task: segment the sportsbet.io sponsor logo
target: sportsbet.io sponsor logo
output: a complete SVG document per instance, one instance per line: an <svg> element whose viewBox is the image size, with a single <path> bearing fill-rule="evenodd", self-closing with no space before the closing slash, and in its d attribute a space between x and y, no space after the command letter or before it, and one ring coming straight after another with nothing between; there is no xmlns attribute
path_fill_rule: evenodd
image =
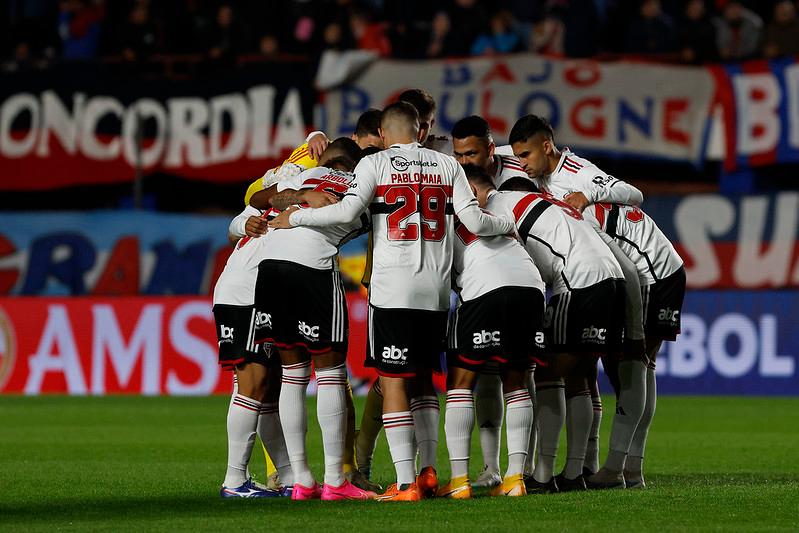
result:
<svg viewBox="0 0 799 533"><path fill-rule="evenodd" d="M16 355L16 345L12 323L1 307L0 310L0 391L2 391L9 379L14 366Z"/></svg>
<svg viewBox="0 0 799 533"><path fill-rule="evenodd" d="M422 167L436 167L438 166L437 162L433 161L423 161L419 160L413 161L409 161L402 156L395 156L390 158L391 164L394 169L398 171L403 172L407 170L409 166L414 165Z"/></svg>

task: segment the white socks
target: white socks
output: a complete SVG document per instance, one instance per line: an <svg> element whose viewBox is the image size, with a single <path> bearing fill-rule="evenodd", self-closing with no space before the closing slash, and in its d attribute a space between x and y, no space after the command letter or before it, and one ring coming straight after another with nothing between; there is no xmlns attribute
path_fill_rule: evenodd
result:
<svg viewBox="0 0 799 533"><path fill-rule="evenodd" d="M487 470L491 472L499 473L500 442L501 430L503 421L504 409L501 378L498 374L490 373L482 373L478 376L475 390L477 423L479 428L480 441L484 465Z"/></svg>
<svg viewBox="0 0 799 533"><path fill-rule="evenodd" d="M416 478L415 461L415 448L414 419L409 410L403 412L387 413L383 415L383 421L392 459L396 470L398 486L415 482Z"/></svg>
<svg viewBox="0 0 799 533"><path fill-rule="evenodd" d="M599 434L602 417L602 402L600 396L591 396L593 414L584 464L584 467L589 469L592 473L596 473L599 468L599 449L600 445Z"/></svg>
<svg viewBox="0 0 799 533"><path fill-rule="evenodd" d="M505 477L523 474L528 451L531 430L533 423L533 408L531 399L527 389L522 389L504 394L504 399L507 406L506 423L506 433L509 459Z"/></svg>
<svg viewBox="0 0 799 533"><path fill-rule="evenodd" d="M633 437L627 460L626 469L633 472L641 472L648 433L650 427L655 413L657 393L655 366L652 364L647 368L646 383L646 404L642 415Z"/></svg>
<svg viewBox="0 0 799 533"><path fill-rule="evenodd" d="M429 466L436 467L439 423L439 405L437 396L420 396L410 400L410 409L412 414L419 453L420 465L420 470Z"/></svg>
<svg viewBox="0 0 799 533"><path fill-rule="evenodd" d="M308 466L306 451L307 417L306 400L306 392L311 372L311 363L309 361L292 365L283 365L282 384L279 403L279 412L285 440L286 447L292 468L294 482L309 488L315 485L315 480Z"/></svg>
<svg viewBox="0 0 799 533"><path fill-rule="evenodd" d="M345 437L347 421L346 394L347 376L344 364L332 368L320 369L316 371L318 388L317 393L317 417L321 430L324 450L325 464L324 483L337 487L344 483L343 462L345 447Z"/></svg>
<svg viewBox="0 0 799 533"><path fill-rule="evenodd" d="M612 425L608 455L604 467L614 471L624 471L625 463L636 428L642 416L646 402L646 364L639 360L625 361L619 363L620 390L615 414Z"/></svg>
<svg viewBox="0 0 799 533"><path fill-rule="evenodd" d="M257 432L278 472L281 484L285 486L293 486L293 476L280 421L277 403L262 403L257 425Z"/></svg>
<svg viewBox="0 0 799 533"><path fill-rule="evenodd" d="M571 480L575 479L582 473L593 417L592 402L587 390L586 393L571 397L566 400L567 451L567 460L564 470L564 477Z"/></svg>
<svg viewBox="0 0 799 533"><path fill-rule="evenodd" d="M472 391L468 389L455 389L447 391L445 422L445 434L451 467L451 477L454 478L468 475L468 471L471 443L471 436L475 421L475 407Z"/></svg>
<svg viewBox="0 0 799 533"><path fill-rule="evenodd" d="M565 400L564 386L563 382L545 382L538 384L537 390L539 442L539 450L534 473L535 480L543 483L547 482L553 477L555 461L557 455L560 433L564 424L566 407Z"/></svg>
<svg viewBox="0 0 799 533"><path fill-rule="evenodd" d="M368 477L371 472L371 465L376 443L379 433L383 426L382 412L383 410L383 396L378 378L374 383L368 393L360 426L355 442L356 456L356 461L359 471Z"/></svg>
<svg viewBox="0 0 799 533"><path fill-rule="evenodd" d="M538 431L538 418L537 411L538 409L536 395L536 389L534 375L535 366L532 366L530 371L526 374L525 383L532 402L534 416L530 436L525 463L524 473L531 476L535 468L535 457L537 445Z"/></svg>
<svg viewBox="0 0 799 533"><path fill-rule="evenodd" d="M247 468L254 443L261 403L236 393L229 407L227 422L228 446L228 465L223 486L230 488L240 487L247 479Z"/></svg>

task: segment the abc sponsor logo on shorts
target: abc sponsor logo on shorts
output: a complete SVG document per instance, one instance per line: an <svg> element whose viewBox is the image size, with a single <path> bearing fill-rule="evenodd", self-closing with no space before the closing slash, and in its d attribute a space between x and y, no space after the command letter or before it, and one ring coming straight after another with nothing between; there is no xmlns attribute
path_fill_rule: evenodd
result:
<svg viewBox="0 0 799 533"><path fill-rule="evenodd" d="M319 326L311 326L307 325L304 321L298 321L298 330L301 335L308 339L313 340L318 340L319 336Z"/></svg>
<svg viewBox="0 0 799 533"><path fill-rule="evenodd" d="M658 321L665 322L676 323L679 321L680 311L678 310L673 310L669 308L660 309L658 315Z"/></svg>
<svg viewBox="0 0 799 533"><path fill-rule="evenodd" d="M382 353L382 358L385 362L394 364L407 359L408 348L399 348L394 345L390 346L384 346Z"/></svg>
<svg viewBox="0 0 799 533"><path fill-rule="evenodd" d="M220 343L225 342L233 342L234 328L230 327L224 325L220 325Z"/></svg>
<svg viewBox="0 0 799 533"><path fill-rule="evenodd" d="M272 328L271 315L263 312L256 312L255 322L257 327L265 327Z"/></svg>
<svg viewBox="0 0 799 533"><path fill-rule="evenodd" d="M536 332L534 341L537 346L538 347L543 349L545 346L545 335L543 331L539 331L537 332Z"/></svg>
<svg viewBox="0 0 799 533"><path fill-rule="evenodd" d="M607 330L604 328L597 328L593 326L589 326L591 327L584 328L582 334L582 339L585 341L600 343L604 342L606 339L606 334Z"/></svg>
<svg viewBox="0 0 799 533"><path fill-rule="evenodd" d="M500 331L489 331L483 330L479 332L474 332L473 337L473 345L476 347L497 346L500 342Z"/></svg>

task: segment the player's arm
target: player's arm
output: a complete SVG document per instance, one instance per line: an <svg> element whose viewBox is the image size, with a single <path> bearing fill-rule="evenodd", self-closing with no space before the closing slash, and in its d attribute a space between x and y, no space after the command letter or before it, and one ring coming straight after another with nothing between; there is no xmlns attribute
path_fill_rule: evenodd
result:
<svg viewBox="0 0 799 533"><path fill-rule="evenodd" d="M314 208L323 207L338 202L338 197L327 192L301 188L303 181L302 175L296 175L277 182L268 188L258 192L250 199L250 205L258 209L265 210L271 208L282 211L292 205L305 203Z"/></svg>
<svg viewBox="0 0 799 533"><path fill-rule="evenodd" d="M503 235L513 233L515 229L513 221L503 216L495 216L485 213L479 208L478 203L468 184L468 181L461 166L457 164L457 173L453 182L453 202L455 213L466 228L472 233L478 236L486 236Z"/></svg>
<svg viewBox="0 0 799 533"><path fill-rule="evenodd" d="M588 205L596 203L615 203L633 205L640 205L643 201L643 195L639 189L602 171L594 165L590 165L581 169L577 174L577 179L580 185L580 191L566 196L565 201L582 212Z"/></svg>
<svg viewBox="0 0 799 533"><path fill-rule="evenodd" d="M234 244L241 238L245 236L258 237L267 231L266 221L261 217L262 211L248 205L242 212L233 219L229 225L228 232L228 238L230 242Z"/></svg>

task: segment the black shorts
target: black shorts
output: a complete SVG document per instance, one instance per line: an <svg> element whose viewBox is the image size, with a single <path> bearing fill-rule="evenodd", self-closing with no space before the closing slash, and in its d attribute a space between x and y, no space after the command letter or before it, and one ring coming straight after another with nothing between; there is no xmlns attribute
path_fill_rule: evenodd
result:
<svg viewBox="0 0 799 533"><path fill-rule="evenodd" d="M259 320L255 332L256 342L262 341L272 343L278 348L287 349L302 347L312 354L319 354L333 351L346 354L348 345L348 314L344 289L340 274L337 270L321 270L290 262L275 260L265 260L259 266L256 284L255 307L264 319Z"/></svg>
<svg viewBox="0 0 799 533"><path fill-rule="evenodd" d="M376 369L379 375L390 377L414 377L419 370L432 370L437 372L441 370L441 355L444 350L447 327L447 311L436 311L390 308L379 308L369 305L366 358L365 366Z"/></svg>
<svg viewBox="0 0 799 533"><path fill-rule="evenodd" d="M645 334L648 339L674 341L681 330L681 324L680 320L686 285L686 274L683 266L671 275L650 285L642 287L642 302L645 319Z"/></svg>
<svg viewBox="0 0 799 533"><path fill-rule="evenodd" d="M267 343L257 344L254 339L256 312L252 306L241 306L217 304L213 306L219 350L219 364L225 369L231 369L238 365L248 363L257 363L267 366L280 365L279 357L274 352L272 345Z"/></svg>
<svg viewBox="0 0 799 533"><path fill-rule="evenodd" d="M555 295L549 301L546 313L545 324L547 351L551 353L590 353L601 355L621 350L624 325L625 307L624 280L609 279L586 288L576 289Z"/></svg>
<svg viewBox="0 0 799 533"><path fill-rule="evenodd" d="M494 360L503 366L523 369L528 367L532 359L540 361L544 346L543 318L546 300L540 290L529 287L502 287L464 303L456 309L450 320L448 339L448 365L478 372L489 362Z"/></svg>

